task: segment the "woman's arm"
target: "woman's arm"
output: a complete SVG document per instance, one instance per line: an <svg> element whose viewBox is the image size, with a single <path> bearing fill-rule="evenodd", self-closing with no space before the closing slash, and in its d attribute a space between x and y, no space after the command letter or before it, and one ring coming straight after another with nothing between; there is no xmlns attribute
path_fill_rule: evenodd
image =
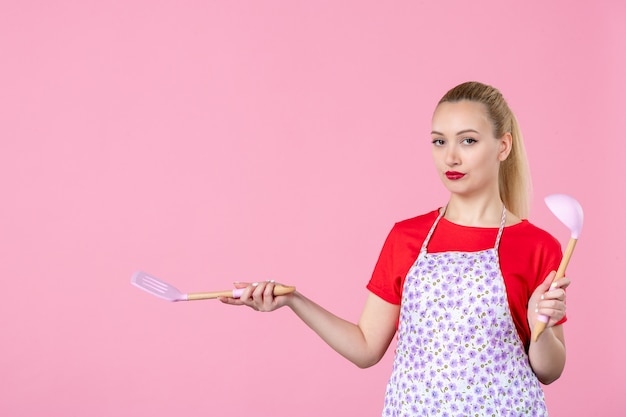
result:
<svg viewBox="0 0 626 417"><path fill-rule="evenodd" d="M303 322L314 331L333 349L359 367L364 368L374 365L382 358L395 334L400 306L389 303L370 292L357 324L352 323L337 316L315 303L298 292L283 296L274 297L272 293L274 284L270 282L247 287L240 299L221 298L222 302L234 305L246 305L256 310L263 311L272 311L283 306L289 306Z"/></svg>
<svg viewBox="0 0 626 417"><path fill-rule="evenodd" d="M399 306L387 302L372 293L369 294L359 320L358 324L353 324L334 315L300 294L296 293L289 304L290 308L333 349L359 367L366 368L376 364L384 355L395 333L399 312Z"/></svg>
<svg viewBox="0 0 626 417"><path fill-rule="evenodd" d="M564 368L566 360L566 353L563 328L561 324L546 329L538 339L537 342L531 342L529 349L529 356L531 365L540 382L547 385L557 380L560 376Z"/></svg>
<svg viewBox="0 0 626 417"><path fill-rule="evenodd" d="M558 379L563 371L566 360L566 353L563 326L557 324L565 315L565 289L570 283L568 278L559 279L555 285L551 285L555 273L551 272L540 286L534 292L529 301L528 314L528 319L531 330L537 320L538 315L544 315L550 318L546 329L540 336L536 342L531 341L529 349L529 358L531 366L540 381L544 384L549 384Z"/></svg>

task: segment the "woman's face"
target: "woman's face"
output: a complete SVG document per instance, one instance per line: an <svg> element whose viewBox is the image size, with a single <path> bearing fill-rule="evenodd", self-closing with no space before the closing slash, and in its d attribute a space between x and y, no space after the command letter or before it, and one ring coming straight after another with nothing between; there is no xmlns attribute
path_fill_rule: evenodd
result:
<svg viewBox="0 0 626 417"><path fill-rule="evenodd" d="M432 153L436 169L442 181L451 193L467 196L476 195L481 193L498 191L498 174L500 162L506 159L510 151L511 145L511 134L506 134L501 138L494 138L493 126L487 115L485 107L481 103L464 100L457 102L445 102L440 104L435 111L432 120Z"/></svg>

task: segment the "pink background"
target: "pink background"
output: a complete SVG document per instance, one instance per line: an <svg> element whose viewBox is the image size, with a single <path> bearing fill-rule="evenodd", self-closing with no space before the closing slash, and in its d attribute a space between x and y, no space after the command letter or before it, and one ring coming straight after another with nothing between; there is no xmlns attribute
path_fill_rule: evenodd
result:
<svg viewBox="0 0 626 417"><path fill-rule="evenodd" d="M287 310L265 315L211 301L171 304L148 295L129 285L132 272L142 268L189 292L226 289L236 280L275 279L292 285L343 317L356 321L366 294L365 286L385 237L394 222L445 204L446 194L431 166L429 140L430 118L436 101L451 86L473 78L499 86L516 112L524 132L534 177L535 195L531 219L565 244L570 233L543 205L544 195L559 192L572 194L585 206L585 228L569 269L568 365L562 379L545 389L552 416L623 416L626 412L624 393L624 258L623 171L626 158L623 119L626 65L624 1L575 2L449 1L2 1L0 8L0 218L0 416L164 416L168 415L379 416L393 351L376 367L361 371L334 353Z"/></svg>

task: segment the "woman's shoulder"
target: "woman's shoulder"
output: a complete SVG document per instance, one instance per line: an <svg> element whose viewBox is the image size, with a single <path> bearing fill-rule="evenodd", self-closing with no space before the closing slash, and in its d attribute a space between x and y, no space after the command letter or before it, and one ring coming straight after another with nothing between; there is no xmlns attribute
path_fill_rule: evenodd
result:
<svg viewBox="0 0 626 417"><path fill-rule="evenodd" d="M418 242L420 246L427 233L437 218L439 209L435 209L435 210L410 218L396 222L389 233L387 240L399 244L413 244Z"/></svg>
<svg viewBox="0 0 626 417"><path fill-rule="evenodd" d="M554 248L560 248L560 243L555 237L545 230L532 223L527 219L520 220L520 222L505 229L506 230L517 239L528 242L531 244L544 247L546 246Z"/></svg>
<svg viewBox="0 0 626 417"><path fill-rule="evenodd" d="M429 229L438 216L440 208L428 212L411 218L410 218L399 221L394 225L394 230L400 232L409 231L413 231L425 228Z"/></svg>

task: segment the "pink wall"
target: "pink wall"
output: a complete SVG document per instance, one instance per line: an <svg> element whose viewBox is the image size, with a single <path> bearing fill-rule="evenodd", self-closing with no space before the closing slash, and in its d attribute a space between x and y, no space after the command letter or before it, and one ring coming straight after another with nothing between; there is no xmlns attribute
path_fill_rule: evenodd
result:
<svg viewBox="0 0 626 417"><path fill-rule="evenodd" d="M576 196L585 207L586 225L570 267L568 366L561 380L546 389L551 416L624 416L626 411L624 388L624 256L621 247L626 227L618 199L624 197L623 97L626 92L625 3L617 0L584 5L575 2L431 1L130 1L3 1L0 10L0 268L3 295L0 304L0 416L248 416L377 416L380 412L392 352L376 367L360 371L330 350L287 310L268 315L207 302L169 304L145 294L128 284L134 270L145 269L189 291L229 288L232 281L274 279L289 283L342 316L356 320L366 293L364 289L383 241L393 222L444 204L446 195L431 167L428 135L433 105L446 88L473 78L497 85L508 98L523 126L534 175L535 195L532 220L565 242L570 235L541 202L544 195L562 191Z"/></svg>

